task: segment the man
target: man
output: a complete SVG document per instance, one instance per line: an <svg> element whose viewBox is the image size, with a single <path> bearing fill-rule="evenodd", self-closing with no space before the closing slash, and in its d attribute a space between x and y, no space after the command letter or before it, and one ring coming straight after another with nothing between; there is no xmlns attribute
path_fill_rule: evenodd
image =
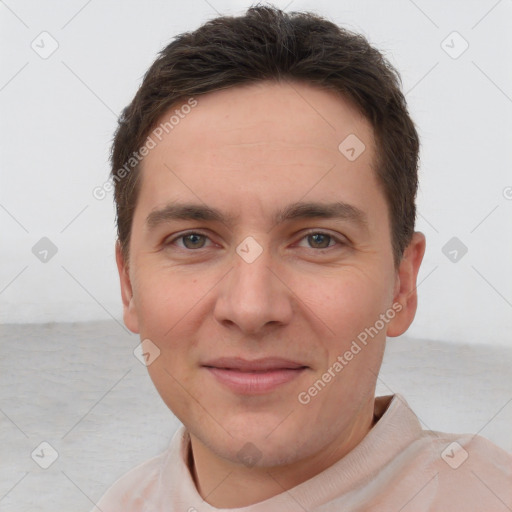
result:
<svg viewBox="0 0 512 512"><path fill-rule="evenodd" d="M414 229L419 141L400 89L397 73L366 40L312 14L288 14L270 7L254 7L241 17L221 17L179 37L163 50L146 75L132 103L125 109L113 143L112 166L118 225L117 258L126 326L140 336L150 375L164 402L183 423L166 452L139 466L117 481L96 506L99 511L305 511L377 510L381 511L506 510L512 507L512 456L481 437L424 431L401 395L375 398L375 387L387 337L403 334L414 319L417 304L416 279L425 249L425 237Z"/></svg>

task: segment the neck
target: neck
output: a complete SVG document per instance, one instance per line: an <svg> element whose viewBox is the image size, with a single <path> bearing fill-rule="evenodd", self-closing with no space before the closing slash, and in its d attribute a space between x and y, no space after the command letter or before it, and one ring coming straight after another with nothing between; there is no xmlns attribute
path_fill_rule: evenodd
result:
<svg viewBox="0 0 512 512"><path fill-rule="evenodd" d="M341 459L359 444L376 422L378 418L374 415L373 406L365 414L358 417L349 430L341 432L334 441L326 445L317 453L287 465L267 467L247 467L239 463L220 457L214 453L195 436L190 433L189 467L199 493L206 502L217 508L241 508L260 502L287 491L320 473Z"/></svg>

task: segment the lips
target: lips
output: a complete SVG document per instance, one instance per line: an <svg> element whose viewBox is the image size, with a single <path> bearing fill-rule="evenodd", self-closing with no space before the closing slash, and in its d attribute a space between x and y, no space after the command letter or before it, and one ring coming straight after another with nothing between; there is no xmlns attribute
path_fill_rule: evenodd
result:
<svg viewBox="0 0 512 512"><path fill-rule="evenodd" d="M303 373L309 367L299 362L281 358L266 358L251 360L236 357L234 358L220 358L206 362L203 366L218 382L227 387L238 394L261 394L268 393L285 384L293 380Z"/></svg>
<svg viewBox="0 0 512 512"><path fill-rule="evenodd" d="M270 357L253 360L248 360L238 357L232 358L221 358L210 361L204 364L203 366L216 368L236 370L243 372L261 372L282 369L297 369L307 367L304 364L290 360L279 358L274 358Z"/></svg>

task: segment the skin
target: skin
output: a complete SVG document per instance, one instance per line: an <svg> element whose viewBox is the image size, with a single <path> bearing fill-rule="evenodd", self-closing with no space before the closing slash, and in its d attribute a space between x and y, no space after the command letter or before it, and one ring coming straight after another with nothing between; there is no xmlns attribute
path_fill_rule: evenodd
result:
<svg viewBox="0 0 512 512"><path fill-rule="evenodd" d="M243 507L282 493L326 469L354 448L372 428L375 386L387 337L403 334L414 319L417 304L416 279L425 248L424 235L415 232L398 268L394 266L388 206L374 171L375 146L372 126L351 104L333 93L302 83L259 82L198 96L198 105L145 157L142 167L142 184L133 220L128 263L117 244L117 257L126 326L159 347L161 354L147 369L163 400L190 432L193 461L191 472L200 495L217 508ZM201 366L208 359L234 355L249 359L275 356L293 359L309 367L295 379L263 395L240 395L225 387ZM398 302L402 309L306 406L298 402L298 393L308 390L366 328L374 325L381 315ZM364 225L351 219L301 218L275 224L274 213L297 201L320 202L343 201L361 210L367 219ZM171 220L149 230L145 220L151 212L175 202L190 202L217 208L227 215L238 215L232 223L200 220ZM349 161L337 148L349 134L356 134L367 148L355 161ZM246 263L235 250L247 236L254 237L263 251L253 263ZM261 455L253 467L245 466L237 453L250 441ZM189 230L205 236L191 239L178 238ZM316 231L329 236L307 236Z"/></svg>

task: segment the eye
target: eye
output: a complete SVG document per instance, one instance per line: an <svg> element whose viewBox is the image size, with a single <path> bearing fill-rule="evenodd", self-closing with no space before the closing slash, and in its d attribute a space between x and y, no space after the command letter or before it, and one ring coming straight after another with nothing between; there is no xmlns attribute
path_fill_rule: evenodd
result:
<svg viewBox="0 0 512 512"><path fill-rule="evenodd" d="M165 245L171 245L178 242L182 242L182 245L178 243L178 247L185 249L191 249L191 250L204 248L206 244L206 241L210 239L205 235L201 233L195 232L187 232L189 233L182 234L169 240L165 242Z"/></svg>
<svg viewBox="0 0 512 512"><path fill-rule="evenodd" d="M183 233L164 242L164 246L169 246L176 245L178 248L188 250L196 250L206 248L212 243L208 236L199 232L191 231L189 232ZM341 239L325 232L318 231L314 231L303 236L298 245L304 247L304 242L307 242L307 248L314 249L327 249L337 245L341 246L346 245Z"/></svg>
<svg viewBox="0 0 512 512"><path fill-rule="evenodd" d="M326 233L322 232L310 232L300 240L306 240L310 248L317 249L326 249L335 245L344 245L338 238Z"/></svg>

